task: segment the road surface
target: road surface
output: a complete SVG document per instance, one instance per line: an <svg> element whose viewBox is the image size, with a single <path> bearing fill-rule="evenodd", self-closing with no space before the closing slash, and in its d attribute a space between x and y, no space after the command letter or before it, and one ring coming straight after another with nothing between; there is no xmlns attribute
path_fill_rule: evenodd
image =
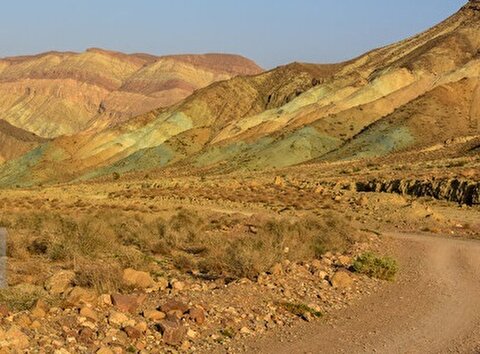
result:
<svg viewBox="0 0 480 354"><path fill-rule="evenodd" d="M401 269L397 282L388 285L377 293L342 311L333 319L326 319L316 324L304 323L291 329L288 333L273 333L261 338L242 343L247 353L289 353L475 353L480 353L480 242L422 235L408 234L391 234L400 263Z"/></svg>

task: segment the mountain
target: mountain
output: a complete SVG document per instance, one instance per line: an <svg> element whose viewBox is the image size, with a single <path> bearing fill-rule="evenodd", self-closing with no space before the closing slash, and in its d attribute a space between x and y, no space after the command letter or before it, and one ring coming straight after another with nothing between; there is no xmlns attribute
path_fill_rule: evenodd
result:
<svg viewBox="0 0 480 354"><path fill-rule="evenodd" d="M116 172L123 173L163 168L214 169L222 171L275 168L315 161L334 161L390 156L409 152L443 148L448 141L465 141L480 135L480 0L470 1L458 12L438 25L420 34L389 46L374 50L348 62L326 65L294 63L252 76L240 76L200 89L175 105L150 111L120 124L103 126L101 130L88 130L72 136L60 137L5 165L0 171L0 184L7 185L21 183L27 185L46 182L58 182L96 177Z"/></svg>
<svg viewBox="0 0 480 354"><path fill-rule="evenodd" d="M0 120L0 141L2 142L0 146L0 164L7 160L14 159L31 150L47 140L39 137L34 134L13 126L4 120Z"/></svg>
<svg viewBox="0 0 480 354"><path fill-rule="evenodd" d="M220 54L164 56L160 57L144 54L126 54L98 49L90 49L83 53L70 53L51 52L38 55L0 59L0 116L14 126L47 138L74 134L92 126L96 128L112 125L159 107L167 107L183 99L196 90L217 81L229 79L235 76L257 74L262 71L254 62L240 56Z"/></svg>

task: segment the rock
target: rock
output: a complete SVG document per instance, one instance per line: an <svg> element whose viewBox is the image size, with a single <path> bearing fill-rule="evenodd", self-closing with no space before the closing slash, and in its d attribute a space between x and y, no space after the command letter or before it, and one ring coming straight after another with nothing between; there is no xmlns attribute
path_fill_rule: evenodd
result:
<svg viewBox="0 0 480 354"><path fill-rule="evenodd" d="M166 319L172 321L176 321L181 320L184 314L182 311L178 310L171 310L173 311L169 311L166 315Z"/></svg>
<svg viewBox="0 0 480 354"><path fill-rule="evenodd" d="M84 304L89 304L94 303L96 299L96 295L94 291L80 287L74 287L69 293L67 297L67 303L73 306L78 306Z"/></svg>
<svg viewBox="0 0 480 354"><path fill-rule="evenodd" d="M34 307L31 311L31 316L34 318L39 319L43 319L46 315L49 309L49 307L45 301L41 299L39 299Z"/></svg>
<svg viewBox="0 0 480 354"><path fill-rule="evenodd" d="M163 341L167 344L172 345L176 345L180 344L183 340L186 334L186 328L180 324L176 322L165 320L159 322L159 327L162 334Z"/></svg>
<svg viewBox="0 0 480 354"><path fill-rule="evenodd" d="M191 338L189 339L193 339L197 338L198 334L198 333L191 329L188 329L187 334L186 332L187 337Z"/></svg>
<svg viewBox="0 0 480 354"><path fill-rule="evenodd" d="M167 279L163 277L157 279L156 285L159 290L166 290L168 287L169 283Z"/></svg>
<svg viewBox="0 0 480 354"><path fill-rule="evenodd" d="M42 323L41 325L40 321L36 320L32 322L30 326L30 328L34 329L38 329L42 327Z"/></svg>
<svg viewBox="0 0 480 354"><path fill-rule="evenodd" d="M180 347L180 350L184 352L188 352L190 350L191 346L190 342L186 341L184 341Z"/></svg>
<svg viewBox="0 0 480 354"><path fill-rule="evenodd" d="M327 272L323 271L317 271L315 274L316 276L322 280L327 278L328 274Z"/></svg>
<svg viewBox="0 0 480 354"><path fill-rule="evenodd" d="M100 306L112 306L112 299L110 295L108 294L103 294L98 297L98 301L97 301Z"/></svg>
<svg viewBox="0 0 480 354"><path fill-rule="evenodd" d="M108 322L112 325L115 325L120 327L124 325L129 319L125 314L119 312L113 311L112 311L109 316Z"/></svg>
<svg viewBox="0 0 480 354"><path fill-rule="evenodd" d="M368 205L368 198L366 196L362 195L357 201L358 202L356 202L358 206L364 206Z"/></svg>
<svg viewBox="0 0 480 354"><path fill-rule="evenodd" d="M143 333L147 331L148 330L148 326L146 322L142 321L135 325L135 328L141 332Z"/></svg>
<svg viewBox="0 0 480 354"><path fill-rule="evenodd" d="M169 300L160 307L161 311L165 313L168 313L172 311L180 311L182 314L187 312L189 308L190 307L186 304L182 302L174 300Z"/></svg>
<svg viewBox="0 0 480 354"><path fill-rule="evenodd" d="M96 312L92 309L90 307L84 306L80 311L80 315L94 321L98 321L98 316Z"/></svg>
<svg viewBox="0 0 480 354"><path fill-rule="evenodd" d="M252 333L250 329L247 327L243 327L240 329L240 333L246 335L250 334Z"/></svg>
<svg viewBox="0 0 480 354"><path fill-rule="evenodd" d="M195 306L195 307L189 310L189 315L191 319L199 325L201 325L205 322L206 318L204 309L198 306Z"/></svg>
<svg viewBox="0 0 480 354"><path fill-rule="evenodd" d="M29 347L29 340L28 336L24 333L16 326L11 326L9 330L4 334L2 343L3 342L4 343L6 347L10 347L14 349L15 350L20 350L25 349Z"/></svg>
<svg viewBox="0 0 480 354"><path fill-rule="evenodd" d="M144 318L145 318L152 321L158 321L164 319L166 316L167 315L163 312L155 310L145 310L143 314Z"/></svg>
<svg viewBox="0 0 480 354"><path fill-rule="evenodd" d="M88 327L85 327L80 330L78 339L79 339L80 342L87 344L91 344L94 340L96 335L93 329L92 329Z"/></svg>
<svg viewBox="0 0 480 354"><path fill-rule="evenodd" d="M277 263L273 265L269 272L273 275L275 276L279 276L283 274L283 267L281 263Z"/></svg>
<svg viewBox="0 0 480 354"><path fill-rule="evenodd" d="M4 304L0 304L0 320L3 317L8 317L10 315L10 311L8 307Z"/></svg>
<svg viewBox="0 0 480 354"><path fill-rule="evenodd" d="M335 273L331 279L331 283L334 288L343 288L341 289L349 288L353 284L353 280L349 272L345 270L340 270Z"/></svg>
<svg viewBox="0 0 480 354"><path fill-rule="evenodd" d="M146 294L138 295L130 295L116 294L111 295L112 303L119 309L124 312L135 313L138 308L144 302L146 298Z"/></svg>
<svg viewBox="0 0 480 354"><path fill-rule="evenodd" d="M124 328L125 333L127 334L130 339L137 339L141 337L142 336L142 332L136 328L132 326L128 326Z"/></svg>
<svg viewBox="0 0 480 354"><path fill-rule="evenodd" d="M171 285L173 290L177 291L181 291L185 289L185 284L183 282L179 281L173 281Z"/></svg>
<svg viewBox="0 0 480 354"><path fill-rule="evenodd" d="M54 351L54 354L72 354L69 351L64 348L60 348L62 349L58 349Z"/></svg>
<svg viewBox="0 0 480 354"><path fill-rule="evenodd" d="M273 182L275 186L284 187L286 184L284 178L280 177L282 176L277 176L274 178L274 182Z"/></svg>
<svg viewBox="0 0 480 354"><path fill-rule="evenodd" d="M123 281L126 285L131 286L137 288L148 288L152 287L156 284L149 273L135 270L130 268L124 270L123 275Z"/></svg>
<svg viewBox="0 0 480 354"><path fill-rule="evenodd" d="M95 324L89 321L85 321L81 323L82 326L88 328L92 330L92 331L96 329L96 328Z"/></svg>
<svg viewBox="0 0 480 354"><path fill-rule="evenodd" d="M114 352L110 349L107 347L103 347L99 349L96 352L96 354L114 354Z"/></svg>
<svg viewBox="0 0 480 354"><path fill-rule="evenodd" d="M44 318L46 315L46 311L39 307L36 307L31 310L31 315L33 318L40 319Z"/></svg>
<svg viewBox="0 0 480 354"><path fill-rule="evenodd" d="M342 266L347 267L351 265L352 261L351 257L343 255L342 255L338 257L338 261L337 263Z"/></svg>
<svg viewBox="0 0 480 354"><path fill-rule="evenodd" d="M73 281L75 277L75 272L66 270L63 270L56 273L49 278L45 283L45 289L50 293L54 295L59 295L64 293L73 286Z"/></svg>

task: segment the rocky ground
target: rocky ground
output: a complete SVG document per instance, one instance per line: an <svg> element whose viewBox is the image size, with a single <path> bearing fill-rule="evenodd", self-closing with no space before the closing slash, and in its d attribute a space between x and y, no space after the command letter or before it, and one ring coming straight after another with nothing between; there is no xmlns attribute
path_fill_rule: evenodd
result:
<svg viewBox="0 0 480 354"><path fill-rule="evenodd" d="M80 352L117 353L138 352L142 353L235 351L241 350L236 343L243 338L254 338L304 322L322 322L326 318L334 318L337 312L382 289L389 282L353 272L352 262L368 249L382 255L390 253L389 241L382 236L382 232L414 230L430 234L453 234L457 237L479 238L479 209L427 198L416 198L387 193L361 192L346 188L344 183L328 186L298 178L277 177L268 179L241 177L236 180L223 180L219 178L161 178L138 182L131 180L45 188L40 190L6 190L1 192L2 203L1 212L22 214L33 208L48 210L95 210L100 214L105 209L117 209L148 213L169 213L180 206L204 212L240 215L247 218L268 214L299 218L319 214L326 210L340 213L362 236L344 253L327 252L317 259L305 261L282 261L252 278L224 277L208 277L194 269L187 271L170 267L139 269L126 268L122 270L122 290L100 293L94 289L76 284L74 271L66 265L45 263L39 257L35 262L37 270L28 272L20 260L10 259L12 288L24 294L46 294L37 298L15 299L26 303L31 300L31 306L19 311L5 302L0 308L0 340L2 353L75 353Z"/></svg>

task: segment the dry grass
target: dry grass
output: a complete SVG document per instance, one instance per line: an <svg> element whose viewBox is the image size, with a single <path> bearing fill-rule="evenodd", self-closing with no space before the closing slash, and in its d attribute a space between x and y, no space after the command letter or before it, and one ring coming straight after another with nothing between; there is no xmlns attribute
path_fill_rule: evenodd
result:
<svg viewBox="0 0 480 354"><path fill-rule="evenodd" d="M31 213L3 218L1 223L9 226L11 234L9 241L9 256L17 260L28 260L35 257L47 264L59 264L64 268L74 269L77 275L75 281L77 285L95 288L101 293L121 289L121 270L128 267L147 270L154 261L165 261L182 271L199 272L216 277L243 277L254 278L261 273L269 270L274 264L283 260L302 261L317 258L327 251L344 251L355 241L356 233L338 215L328 214L318 218L292 220L278 219L268 219L254 220L254 226L247 217L218 215L206 217L185 209L180 209L173 216L166 220L146 214L118 212L105 212L94 215L86 213L70 215Z"/></svg>

